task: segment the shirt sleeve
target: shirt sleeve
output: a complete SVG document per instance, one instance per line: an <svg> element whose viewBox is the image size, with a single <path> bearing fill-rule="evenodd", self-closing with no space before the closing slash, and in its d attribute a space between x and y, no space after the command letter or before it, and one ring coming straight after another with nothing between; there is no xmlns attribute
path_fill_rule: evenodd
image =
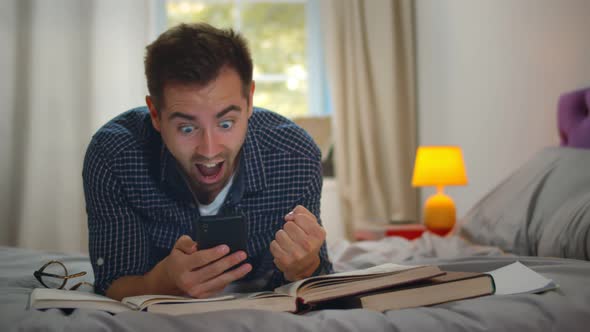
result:
<svg viewBox="0 0 590 332"><path fill-rule="evenodd" d="M89 253L95 277L95 293L104 294L113 281L123 276L134 275L143 275L149 271L149 243L146 231L142 226L141 219L133 210L126 201L123 189L115 169L115 158L107 156L100 144L93 140L88 148L83 165L83 181L88 219Z"/></svg>

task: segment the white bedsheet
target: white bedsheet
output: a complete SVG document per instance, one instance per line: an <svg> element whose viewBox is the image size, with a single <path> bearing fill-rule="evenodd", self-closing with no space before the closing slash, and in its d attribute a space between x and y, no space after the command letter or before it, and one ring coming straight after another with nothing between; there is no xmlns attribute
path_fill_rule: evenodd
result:
<svg viewBox="0 0 590 332"><path fill-rule="evenodd" d="M344 249L344 243L330 247L340 269L357 264L364 265L363 258L372 262L380 262L388 257L406 257L406 263L426 259L448 271L486 272L509 264L517 259L532 269L559 284L560 289L541 294L528 294L505 296L490 296L442 304L438 306L389 311L382 313L359 309L347 310L320 310L301 315L250 310L237 310L179 316L169 316L143 312L127 312L116 315L90 310L76 310L69 315L55 309L45 311L27 310L30 291L39 285L31 273L48 259L59 259L74 271L88 270L90 266L87 256L49 253L16 248L0 248L0 331L229 331L273 332L277 331L330 332L385 331L553 331L587 331L590 324L590 290L586 287L590 268L590 262L565 259L506 256L493 248L477 247L455 238L444 239L428 235L421 239L413 241L391 238L373 242L355 243ZM341 264L345 254L352 258L349 265ZM456 257L451 259L432 258L433 255L447 255ZM376 249L373 256L365 251L371 248ZM414 254L407 253L412 247L418 251ZM473 258L469 253L482 256Z"/></svg>
<svg viewBox="0 0 590 332"><path fill-rule="evenodd" d="M414 261L421 261L434 258L447 259L478 256L496 256L507 255L500 249L496 247L476 245L458 236L441 237L427 232L417 239L411 241L401 237L386 237L377 241L364 241L352 243L342 240L332 244L328 243L328 251L336 271L346 271L354 269L364 268L389 262L410 263Z"/></svg>

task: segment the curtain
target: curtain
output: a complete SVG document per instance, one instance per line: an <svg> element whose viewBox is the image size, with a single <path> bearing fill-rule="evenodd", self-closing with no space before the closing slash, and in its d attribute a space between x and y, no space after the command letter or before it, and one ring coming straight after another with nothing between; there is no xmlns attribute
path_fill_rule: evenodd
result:
<svg viewBox="0 0 590 332"><path fill-rule="evenodd" d="M357 225L372 221L416 221L418 212L417 192L410 186L416 143L416 106L414 61L415 57L413 30L413 1L406 0L323 0L321 5L326 63L334 114L335 150L335 168L340 196L343 220L349 237Z"/></svg>
<svg viewBox="0 0 590 332"><path fill-rule="evenodd" d="M2 131L0 179L2 186L0 193L0 244L38 249L87 252L87 225L81 175L84 154L93 132L113 116L133 107L141 105L147 92L143 70L143 50L150 38L150 0L115 1L111 0L80 1L76 0L6 0L1 3L2 20L0 24L5 45L0 64L4 77L0 80L3 101L2 116L6 120L2 125Z"/></svg>

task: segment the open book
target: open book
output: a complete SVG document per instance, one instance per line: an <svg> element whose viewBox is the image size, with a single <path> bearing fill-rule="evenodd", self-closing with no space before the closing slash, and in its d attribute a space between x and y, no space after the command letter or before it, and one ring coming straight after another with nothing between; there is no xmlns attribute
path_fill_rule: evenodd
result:
<svg viewBox="0 0 590 332"><path fill-rule="evenodd" d="M116 313L127 310L139 310L176 315L234 309L254 309L276 311L296 312L308 309L316 304L335 299L378 290L427 279L444 274L437 266L407 266L392 264L385 264L366 269L307 278L278 288L271 292L265 292L242 294L230 294L214 298L200 299L161 295L151 295L128 297L119 302L102 296L82 292L39 288L32 291L29 307L38 309L59 308L92 308Z"/></svg>

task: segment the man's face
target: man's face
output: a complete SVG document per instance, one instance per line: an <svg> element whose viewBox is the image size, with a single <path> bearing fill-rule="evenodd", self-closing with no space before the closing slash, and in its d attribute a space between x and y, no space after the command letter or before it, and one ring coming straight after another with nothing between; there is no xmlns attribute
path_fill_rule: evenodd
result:
<svg viewBox="0 0 590 332"><path fill-rule="evenodd" d="M149 97L146 98L153 125L160 132L164 142L181 167L200 203L209 204L228 182L238 163L238 156L246 136L248 120L252 113L252 103L242 94L242 83L236 71L225 67L220 72L219 76L207 85L197 85L174 83L166 83L164 89L164 103L159 115ZM252 82L249 98L251 102L254 90L254 82Z"/></svg>

